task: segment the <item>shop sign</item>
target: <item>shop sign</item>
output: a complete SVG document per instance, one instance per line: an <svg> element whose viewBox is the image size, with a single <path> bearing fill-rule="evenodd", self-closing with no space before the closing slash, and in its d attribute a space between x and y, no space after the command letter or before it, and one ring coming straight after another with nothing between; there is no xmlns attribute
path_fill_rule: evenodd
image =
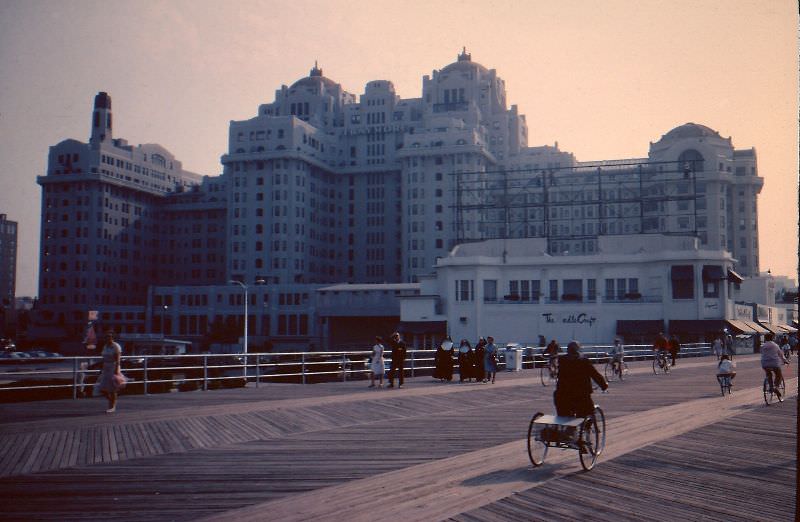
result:
<svg viewBox="0 0 800 522"><path fill-rule="evenodd" d="M577 325L586 325L590 327L598 320L595 316L585 313L565 313L557 314L550 312L541 314L546 324L553 324L557 323Z"/></svg>

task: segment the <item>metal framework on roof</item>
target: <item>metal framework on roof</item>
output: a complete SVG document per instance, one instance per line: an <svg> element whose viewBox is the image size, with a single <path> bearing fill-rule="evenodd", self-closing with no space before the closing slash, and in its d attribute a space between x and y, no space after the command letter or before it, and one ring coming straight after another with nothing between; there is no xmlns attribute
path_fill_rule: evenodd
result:
<svg viewBox="0 0 800 522"><path fill-rule="evenodd" d="M455 201L454 224L458 242L471 242L489 239L522 238L547 238L549 253L565 253L572 245L585 252L597 251L597 238L602 235L655 234L698 236L698 211L705 212L705 187L702 161L652 162L643 159L614 162L580 163L574 166L543 169L500 170L479 172L455 172Z"/></svg>

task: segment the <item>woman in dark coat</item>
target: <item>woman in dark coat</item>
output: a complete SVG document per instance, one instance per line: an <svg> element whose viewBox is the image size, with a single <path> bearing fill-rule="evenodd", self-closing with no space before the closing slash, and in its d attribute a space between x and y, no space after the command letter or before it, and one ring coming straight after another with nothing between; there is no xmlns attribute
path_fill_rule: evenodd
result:
<svg viewBox="0 0 800 522"><path fill-rule="evenodd" d="M485 371L483 361L484 363L486 339L480 338L475 347L474 358L474 371L473 375L477 382L485 382Z"/></svg>
<svg viewBox="0 0 800 522"><path fill-rule="evenodd" d="M460 378L460 382L464 382L465 379L470 379L472 374L471 370L472 348L468 340L462 339L460 343L458 357L459 370Z"/></svg>
<svg viewBox="0 0 800 522"><path fill-rule="evenodd" d="M434 378L438 379L443 382L444 380L451 381L453 372L452 351L453 343L449 336L448 336L437 349L435 363Z"/></svg>

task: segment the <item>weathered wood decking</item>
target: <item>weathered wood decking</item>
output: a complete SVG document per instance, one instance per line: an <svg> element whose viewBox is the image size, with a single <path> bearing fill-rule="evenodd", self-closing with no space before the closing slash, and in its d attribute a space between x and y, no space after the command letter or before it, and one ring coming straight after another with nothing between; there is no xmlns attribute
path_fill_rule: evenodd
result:
<svg viewBox="0 0 800 522"><path fill-rule="evenodd" d="M608 414L608 446L597 467L589 473L579 472L576 452L551 452L544 467L533 470L527 459L524 440L531 413L551 410L551 389L542 388L534 371L499 375L497 384L441 384L426 378L408 379L404 390L367 390L365 381L310 385L269 385L254 389L121 397L117 414L106 416L102 399L0 405L0 484L4 500L0 519L47 519L192 520L200 518L248 520L525 520L624 519L792 520L794 516L796 425L796 399L769 408L762 405L760 386L762 376L755 357L739 357L739 372L733 396L721 398L709 358L680 361L676 371L667 376L653 376L648 363L632 363L632 376L596 398ZM773 496L781 501L766 505L762 499ZM796 378L787 386L796 392Z"/></svg>

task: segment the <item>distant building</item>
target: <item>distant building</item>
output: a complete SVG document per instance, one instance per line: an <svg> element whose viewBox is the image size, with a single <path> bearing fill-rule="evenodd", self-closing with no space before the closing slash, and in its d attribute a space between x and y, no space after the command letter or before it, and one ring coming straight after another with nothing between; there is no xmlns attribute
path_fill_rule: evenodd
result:
<svg viewBox="0 0 800 522"><path fill-rule="evenodd" d="M3 308L10 307L13 309L15 296L16 270L17 262L17 222L8 220L6 214L0 214L0 302Z"/></svg>
<svg viewBox="0 0 800 522"><path fill-rule="evenodd" d="M39 299L39 322L62 327L66 336L74 338L81 335L90 310L101 310L106 323L127 332L144 331L148 288L163 279L171 284L190 280L202 284L224 281L225 185L218 179L205 178L182 169L181 163L162 146L154 144L131 146L123 139L113 139L111 99L104 91L95 96L89 143L68 139L50 148L47 174L36 179L42 187Z"/></svg>

